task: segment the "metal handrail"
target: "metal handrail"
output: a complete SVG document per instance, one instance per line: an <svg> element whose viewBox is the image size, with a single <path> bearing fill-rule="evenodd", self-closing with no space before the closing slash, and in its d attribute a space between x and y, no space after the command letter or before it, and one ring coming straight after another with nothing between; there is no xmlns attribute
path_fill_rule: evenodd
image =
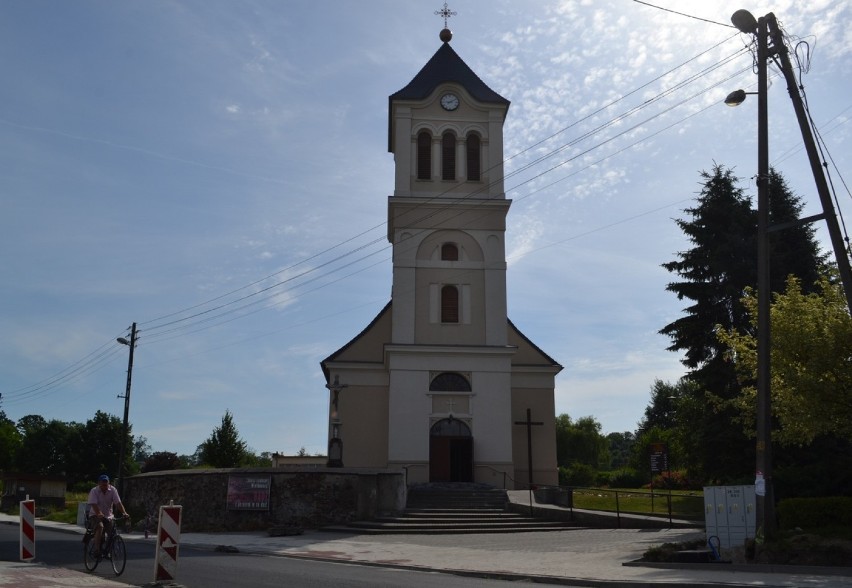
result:
<svg viewBox="0 0 852 588"><path fill-rule="evenodd" d="M622 513L627 514L639 514L649 516L656 516L654 503L657 497L665 498L665 509L662 514L666 514L671 525L673 522L674 516L672 504L672 491L667 489L663 491L651 489L647 491L643 490L629 490L605 488L585 487L566 487L573 493L577 491L612 494L615 500L615 512L617 516L618 523L620 528L621 517ZM651 513L640 512L623 509L621 498L630 495L648 497L651 501ZM691 518L682 514L681 513L680 518ZM558 488L567 488L561 486Z"/></svg>

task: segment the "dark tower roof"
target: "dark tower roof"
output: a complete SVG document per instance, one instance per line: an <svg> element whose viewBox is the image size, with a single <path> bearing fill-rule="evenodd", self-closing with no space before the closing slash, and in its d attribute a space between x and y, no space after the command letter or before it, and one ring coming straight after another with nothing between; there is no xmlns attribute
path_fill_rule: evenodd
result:
<svg viewBox="0 0 852 588"><path fill-rule="evenodd" d="M432 93L441 83L452 82L461 85L475 99L481 102L505 105L508 111L510 101L502 97L486 85L470 68L451 47L448 42L444 42L438 50L414 78L404 88L389 96L389 139L388 150L392 152L392 105L394 101L403 100L422 100Z"/></svg>

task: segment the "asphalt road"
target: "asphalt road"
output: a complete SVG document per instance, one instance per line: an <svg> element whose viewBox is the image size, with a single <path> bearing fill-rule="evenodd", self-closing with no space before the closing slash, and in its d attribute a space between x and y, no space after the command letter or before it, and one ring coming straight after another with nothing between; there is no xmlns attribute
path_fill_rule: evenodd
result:
<svg viewBox="0 0 852 588"><path fill-rule="evenodd" d="M181 546L179 556L177 582L188 588L207 588L213 586L225 586L239 588L291 587L324 588L331 586L346 588L396 588L403 586L410 588L493 588L507 585L505 581L482 578L458 576L433 572L422 572L369 566L237 553L226 553ZM36 540L36 562L83 571L81 535L39 528ZM125 572L119 577L115 576L108 562L103 560L93 574L135 586L151 583L154 579L154 552L151 544L128 540L126 544L128 556ZM19 546L19 529L16 525L0 524L0 560L17 561ZM513 585L533 585L526 582L512 582Z"/></svg>

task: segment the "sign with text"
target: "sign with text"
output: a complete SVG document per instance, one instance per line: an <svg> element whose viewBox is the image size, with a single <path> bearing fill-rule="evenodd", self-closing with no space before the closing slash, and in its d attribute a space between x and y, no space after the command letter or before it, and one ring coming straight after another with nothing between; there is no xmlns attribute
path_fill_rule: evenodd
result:
<svg viewBox="0 0 852 588"><path fill-rule="evenodd" d="M668 459L668 447L667 443L651 443L649 447L650 457L651 473L661 473L669 470Z"/></svg>
<svg viewBox="0 0 852 588"><path fill-rule="evenodd" d="M228 481L227 510L269 510L269 501L271 485L271 476L245 475L230 475Z"/></svg>

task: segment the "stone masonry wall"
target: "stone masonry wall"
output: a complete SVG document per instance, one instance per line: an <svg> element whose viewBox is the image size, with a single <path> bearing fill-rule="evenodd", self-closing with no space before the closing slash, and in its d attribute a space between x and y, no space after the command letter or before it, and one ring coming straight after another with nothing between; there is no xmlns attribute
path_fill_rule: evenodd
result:
<svg viewBox="0 0 852 588"><path fill-rule="evenodd" d="M404 509L406 495L404 477L402 471L380 470L359 470L339 468L235 468L231 469L177 470L142 474L128 478L125 482L123 501L134 519L144 518L146 513L157 514L160 506L172 503L183 506L181 528L185 532L220 531L245 531L287 526L313 528L374 518L380 514L396 513ZM227 505L229 475L271 477L268 511L228 510Z"/></svg>

